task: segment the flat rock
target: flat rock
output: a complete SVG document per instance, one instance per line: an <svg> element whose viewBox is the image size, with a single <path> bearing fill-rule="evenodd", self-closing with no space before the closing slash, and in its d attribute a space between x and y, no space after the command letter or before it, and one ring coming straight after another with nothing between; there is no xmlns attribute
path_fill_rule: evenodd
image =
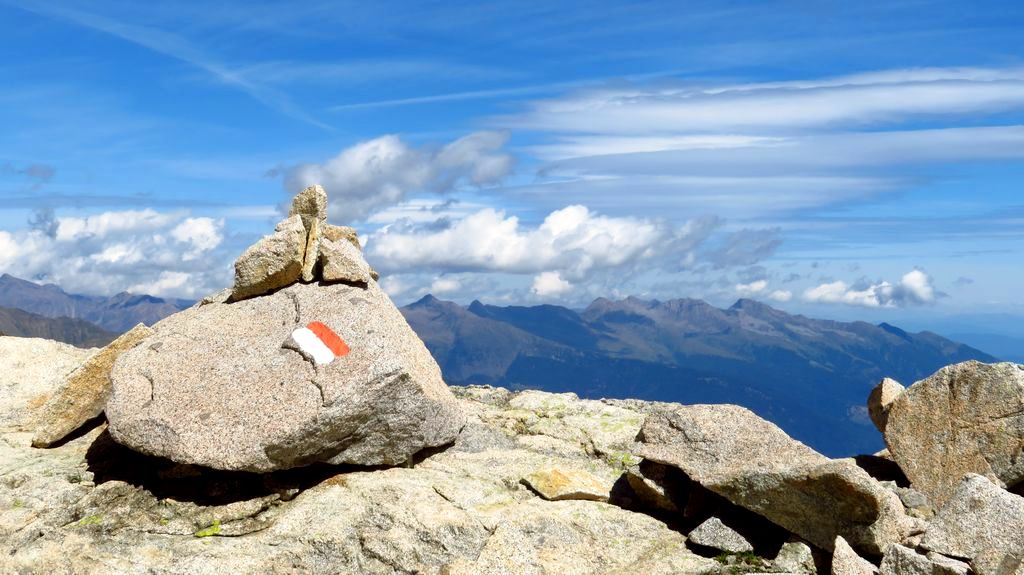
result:
<svg viewBox="0 0 1024 575"><path fill-rule="evenodd" d="M590 473L579 469L547 468L526 475L522 480L527 485L545 499L551 501L574 500L608 501L612 486L610 482L604 481Z"/></svg>
<svg viewBox="0 0 1024 575"><path fill-rule="evenodd" d="M344 239L335 241L325 239L320 242L320 264L322 279L327 282L334 282L341 281L355 283L368 283L371 278L371 271L369 265L364 259L360 250Z"/></svg>
<svg viewBox="0 0 1024 575"><path fill-rule="evenodd" d="M899 541L913 529L915 523L906 516L898 496L880 485L851 460L831 460L786 435L781 429L744 408L730 405L669 406L650 414L642 428L640 452L643 457L679 468L693 480L737 505L747 508L823 549L831 549L838 534L852 545L868 553L879 554L890 544Z"/></svg>
<svg viewBox="0 0 1024 575"><path fill-rule="evenodd" d="M307 232L301 216L296 214L281 222L276 227L274 233L261 239L246 250L236 261L232 299L239 300L260 295L296 283L302 276L307 240Z"/></svg>
<svg viewBox="0 0 1024 575"><path fill-rule="evenodd" d="M66 378L61 386L44 406L40 421L32 441L33 447L47 447L63 439L89 421L102 413L111 392L110 372L116 359L123 353L134 346L153 333L150 328L140 323L91 356L77 369Z"/></svg>
<svg viewBox="0 0 1024 575"><path fill-rule="evenodd" d="M870 418L876 427L880 432L884 433L887 423L889 410L893 402L905 391L905 387L893 379L886 377L874 388L869 395L868 402L868 410Z"/></svg>
<svg viewBox="0 0 1024 575"><path fill-rule="evenodd" d="M322 285L297 283L267 296L232 302L214 302L185 310L158 323L146 344L124 353L112 372L113 394L106 410L113 439L135 450L185 463L229 470L266 471L295 467L321 461L338 464L391 465L402 463L423 449L451 443L463 424L463 418L432 357L387 296L373 282L361 288L344 284ZM351 351L321 366L286 345L295 329L318 321L333 330Z"/></svg>
<svg viewBox="0 0 1024 575"><path fill-rule="evenodd" d="M687 539L695 544L730 553L737 553L752 552L754 549L750 542L739 533L726 525L718 517L711 517L700 524L687 535Z"/></svg>
<svg viewBox="0 0 1024 575"><path fill-rule="evenodd" d="M945 555L973 561L980 557L985 565L995 565L1017 561L1024 557L1024 498L999 488L986 478L975 474L969 474L962 480L946 503L931 522L921 543L923 548Z"/></svg>
<svg viewBox="0 0 1024 575"><path fill-rule="evenodd" d="M879 571L877 567L857 554L841 536L837 536L834 545L831 567L831 575L877 575Z"/></svg>
<svg viewBox="0 0 1024 575"><path fill-rule="evenodd" d="M935 560L908 547L894 543L886 551L880 567L880 575L966 575L967 565L961 562L946 558Z"/></svg>
<svg viewBox="0 0 1024 575"><path fill-rule="evenodd" d="M982 474L1003 488L1024 481L1024 366L1011 363L984 364L973 360L942 368L931 376L912 385L894 401L889 413L885 436L889 451L916 489L928 495L933 506L940 508L966 473Z"/></svg>

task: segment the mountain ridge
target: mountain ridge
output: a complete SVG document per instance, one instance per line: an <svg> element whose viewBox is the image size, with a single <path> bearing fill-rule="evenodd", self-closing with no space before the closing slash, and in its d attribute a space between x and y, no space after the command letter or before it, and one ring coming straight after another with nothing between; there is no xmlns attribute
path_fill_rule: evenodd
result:
<svg viewBox="0 0 1024 575"><path fill-rule="evenodd" d="M51 318L12 308L0 307L0 336L7 336L50 339L85 348L106 346L118 335L86 321L64 317Z"/></svg>
<svg viewBox="0 0 1024 575"><path fill-rule="evenodd" d="M122 333L139 323L152 324L167 316L192 306L192 301L161 298L149 295L122 292L109 297L69 294L55 284L38 284L5 273L0 276L0 307L14 308L49 318L66 318L90 322L109 332Z"/></svg>
<svg viewBox="0 0 1024 575"><path fill-rule="evenodd" d="M862 399L876 382L887 375L909 384L948 364L969 359L996 361L992 355L929 332L910 333L892 325L815 319L787 313L755 300L739 299L729 308L718 308L702 300L683 298L661 301L629 297L619 300L598 298L580 312L559 306L495 306L476 301L465 307L430 295L400 309L438 361L449 383L502 385L514 389L535 388L547 391L573 391L584 397L636 398L687 403L738 403L778 423L795 437L826 453L841 454L876 451L884 446L879 435L869 423Z"/></svg>

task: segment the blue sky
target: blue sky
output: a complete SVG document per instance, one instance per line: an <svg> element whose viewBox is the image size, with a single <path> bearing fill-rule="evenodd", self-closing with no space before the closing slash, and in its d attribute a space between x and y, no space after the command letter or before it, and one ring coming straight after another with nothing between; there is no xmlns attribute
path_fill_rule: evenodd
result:
<svg viewBox="0 0 1024 575"><path fill-rule="evenodd" d="M742 295L817 317L888 319L926 327L932 318L994 313L1024 314L1024 47L1024 6L1014 2L792 2L482 3L42 2L0 2L0 270L86 293L144 292L192 299L230 283L232 261L245 246L271 229L287 199L304 184L323 183L331 197L331 220L357 226L385 287L400 304L429 293L463 302L585 304L596 296L699 297L724 306Z"/></svg>

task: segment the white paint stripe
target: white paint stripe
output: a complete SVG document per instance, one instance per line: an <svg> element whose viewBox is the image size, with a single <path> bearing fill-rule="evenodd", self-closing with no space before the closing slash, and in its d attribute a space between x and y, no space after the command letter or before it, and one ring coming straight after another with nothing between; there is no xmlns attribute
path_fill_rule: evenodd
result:
<svg viewBox="0 0 1024 575"><path fill-rule="evenodd" d="M292 337L302 350L312 356L316 364L323 365L331 363L335 358L333 352L318 338L314 332L304 326L293 331Z"/></svg>

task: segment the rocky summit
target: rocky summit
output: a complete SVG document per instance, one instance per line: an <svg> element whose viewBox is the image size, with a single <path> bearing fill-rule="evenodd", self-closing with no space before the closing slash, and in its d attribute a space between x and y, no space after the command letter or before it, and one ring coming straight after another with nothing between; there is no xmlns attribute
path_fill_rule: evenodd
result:
<svg viewBox="0 0 1024 575"><path fill-rule="evenodd" d="M326 224L326 194L315 186L297 196L288 219L238 259L234 286L148 328L138 327L102 350L88 351L44 340L0 337L0 575L47 573L154 574L642 574L1024 575L1023 365L969 362L953 365L907 387L885 379L866 400L890 449L875 455L830 460L745 408L732 405L687 405L629 400L581 400L575 395L479 386L448 387L424 346L378 286L353 230Z"/></svg>

